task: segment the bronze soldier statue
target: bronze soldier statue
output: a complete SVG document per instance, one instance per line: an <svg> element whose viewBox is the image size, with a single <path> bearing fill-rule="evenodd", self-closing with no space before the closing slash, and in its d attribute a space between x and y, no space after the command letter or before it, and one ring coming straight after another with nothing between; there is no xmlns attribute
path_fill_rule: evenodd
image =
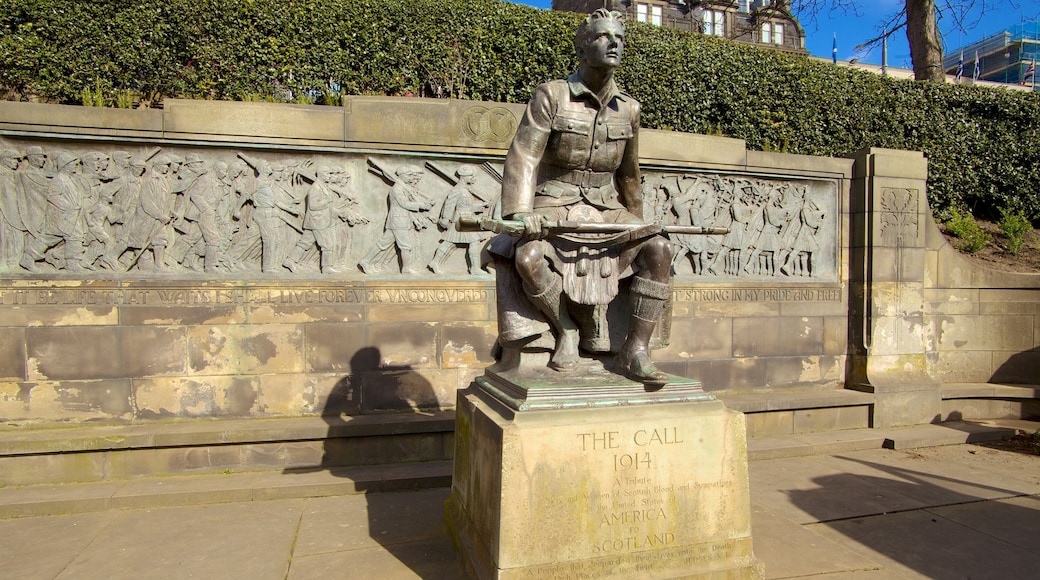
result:
<svg viewBox="0 0 1040 580"><path fill-rule="evenodd" d="M592 336L605 326L610 303L627 288L629 316L622 346L615 349L612 370L650 386L662 386L669 380L649 359L650 341L670 294L671 244L663 235L654 235L650 225L639 236L643 204L640 172L638 164L639 102L619 90L612 76L620 63L626 35L619 13L599 8L578 27L575 42L580 68L566 79L539 85L530 101L505 160L501 202L503 219L523 223L523 234L516 238L498 236L490 246L499 270L500 347L531 345L539 328L538 317L549 324L555 339L549 367L561 372L573 371L580 363L580 349L595 351L611 350L607 336ZM561 222L602 223L604 233L564 233L551 227ZM512 296L502 296L505 280L513 273ZM513 301L527 301L530 317Z"/></svg>

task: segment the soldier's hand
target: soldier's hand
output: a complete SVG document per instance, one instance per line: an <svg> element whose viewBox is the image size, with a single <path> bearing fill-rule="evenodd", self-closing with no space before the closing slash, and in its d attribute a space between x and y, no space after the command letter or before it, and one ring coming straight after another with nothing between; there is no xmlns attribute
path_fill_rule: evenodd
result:
<svg viewBox="0 0 1040 580"><path fill-rule="evenodd" d="M540 214L524 212L513 215L513 220L522 221L524 225L524 237L536 238L540 238L544 237L543 222L545 217Z"/></svg>

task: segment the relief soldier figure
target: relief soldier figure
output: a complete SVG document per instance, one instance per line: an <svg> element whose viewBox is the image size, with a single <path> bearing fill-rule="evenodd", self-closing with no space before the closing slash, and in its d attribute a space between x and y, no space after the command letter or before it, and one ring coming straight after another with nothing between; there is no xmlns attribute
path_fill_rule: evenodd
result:
<svg viewBox="0 0 1040 580"><path fill-rule="evenodd" d="M23 197L21 181L17 172L23 157L18 151L12 149L0 150L0 266L6 268L16 265L23 251L25 230L19 205Z"/></svg>
<svg viewBox="0 0 1040 580"><path fill-rule="evenodd" d="M32 272L39 271L38 262L45 259L45 254L60 243L64 242L64 257L56 263L71 272L82 272L94 269L85 260L87 226L84 209L85 190L88 186L79 173L81 159L70 153L63 152L58 155L56 166L58 173L51 179L47 194L47 203L43 228L40 235L27 244L20 265L25 269Z"/></svg>
<svg viewBox="0 0 1040 580"><path fill-rule="evenodd" d="M668 379L650 360L649 342L670 295L671 243L661 235L639 235L632 232L600 234L554 232L551 224L561 221L600 222L604 225L643 224L642 186L638 161L639 103L618 89L612 76L624 52L625 32L618 13L599 8L578 27L575 44L580 61L579 69L566 80L551 81L536 88L505 160L501 203L503 218L523 222L524 231L520 239L497 237L491 247L498 269L500 346L517 348L530 342L547 321L555 339L549 367L562 372L574 371L580 363L579 345L597 351L609 346L606 342L586 340L585 329L604 326L608 305L618 296L621 280L628 277L629 318L623 345L615 354L613 370L652 387L661 387ZM531 316L543 319L540 325L525 321L514 303L518 299L536 307ZM508 275L511 266L517 276Z"/></svg>
<svg viewBox="0 0 1040 580"><path fill-rule="evenodd" d="M389 209L385 225L385 232L358 265L366 273L379 270L396 257L395 248L400 251L401 273L408 274L419 274L416 264L416 257L418 241L418 233L432 225L433 221L428 214L434 205L434 201L423 194L415 187L423 177L425 173L422 168L412 165L404 165L395 172L398 179L391 189L389 196Z"/></svg>
<svg viewBox="0 0 1040 580"><path fill-rule="evenodd" d="M438 226L445 231L444 237L439 245L429 266L430 270L437 274L441 274L444 263L457 246L467 247L468 271L472 275L480 265L480 253L484 242L489 236L484 232L459 232L455 226L461 218L470 218L485 214L489 211L491 203L480 196L474 185L476 180L476 170L472 165L464 164L458 167L456 174L458 181L444 201L438 222Z"/></svg>
<svg viewBox="0 0 1040 580"><path fill-rule="evenodd" d="M367 223L368 219L350 208L358 203L346 188L348 176L344 171L335 169L329 166L319 166L316 170L315 179L305 195L306 210L302 226L305 231L285 262L284 266L294 273L298 270L306 252L316 245L319 251L319 265L321 273L342 273L346 269L341 265L349 239L349 226Z"/></svg>

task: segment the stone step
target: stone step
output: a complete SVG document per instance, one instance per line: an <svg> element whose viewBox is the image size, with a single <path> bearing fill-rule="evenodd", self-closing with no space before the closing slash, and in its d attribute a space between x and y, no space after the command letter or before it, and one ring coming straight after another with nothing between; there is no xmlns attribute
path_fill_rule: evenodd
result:
<svg viewBox="0 0 1040 580"><path fill-rule="evenodd" d="M81 513L125 509L134 509L332 496L411 490L451 486L452 461L319 469L176 476L74 484L18 486L0 488L0 519L6 518Z"/></svg>
<svg viewBox="0 0 1040 580"><path fill-rule="evenodd" d="M1033 433L1040 429L1040 422L1005 419L995 419L982 421L964 422L950 422L939 424L877 429L858 429L820 433L801 434L748 440L749 460L758 460L817 455L881 448L902 449L972 443L999 440L1021 432Z"/></svg>
<svg viewBox="0 0 1040 580"><path fill-rule="evenodd" d="M351 417L306 417L267 419L157 421L137 424L50 426L4 424L0 429L0 486L115 481L148 477L320 467L325 468L449 460L453 451L454 413L448 412L371 415Z"/></svg>
<svg viewBox="0 0 1040 580"><path fill-rule="evenodd" d="M132 509L330 496L419 489L451 486L452 460L365 466L276 470L141 478L128 480L52 485L0 486L0 519L5 518L77 513L121 509ZM886 447L900 449L996 440L1018 432L1032 433L1040 429L1040 422L1009 420L985 421L882 429L865 429L748 440L749 457L752 461L837 453Z"/></svg>

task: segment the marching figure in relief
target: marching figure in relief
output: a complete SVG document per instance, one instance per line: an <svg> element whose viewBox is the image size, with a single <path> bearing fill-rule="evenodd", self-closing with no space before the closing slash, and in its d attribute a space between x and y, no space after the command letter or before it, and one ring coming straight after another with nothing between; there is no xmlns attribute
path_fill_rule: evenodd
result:
<svg viewBox="0 0 1040 580"><path fill-rule="evenodd" d="M405 165L396 170L397 181L392 187L388 198L389 209L385 225L385 232L368 253L359 263L361 270L366 273L383 270L400 252L401 274L419 274L416 264L416 255L418 239L418 233L434 223L428 214L435 202L424 195L415 187L422 179L425 173L422 168L412 165Z"/></svg>
<svg viewBox="0 0 1040 580"><path fill-rule="evenodd" d="M559 372L575 371L580 361L579 345L598 350L609 348L609 342L585 340L585 327L605 327L607 307L619 294L620 280L631 277L628 287L629 311L627 331L613 362L615 371L651 386L661 387L669 379L650 361L649 342L670 295L671 243L661 235L641 236L632 232L598 234L553 232L552 224L565 220L587 224L643 224L642 184L638 164L639 103L618 89L612 75L620 63L626 35L618 13L599 8L580 25L574 42L581 65L568 79L548 82L536 88L505 160L501 203L503 218L522 222L525 230L519 239L500 236L493 241L491 252L496 255L496 269L513 266L521 284L502 283L511 279L506 270L498 272L500 346L524 345L539 328L519 315L515 301L523 300L537 308L536 316L549 323L556 342L548 365Z"/></svg>
<svg viewBox="0 0 1040 580"><path fill-rule="evenodd" d="M316 169L315 180L306 193L305 200L306 209L302 226L304 232L284 264L291 271L296 272L306 252L316 244L320 254L319 265L321 273L341 273L347 271L342 264L346 248L349 244L349 227L366 223L370 221L351 207L358 203L347 187L349 177L346 172L327 166L320 166Z"/></svg>
<svg viewBox="0 0 1040 580"><path fill-rule="evenodd" d="M37 262L44 260L46 252L64 241L64 256L60 264L66 270L72 272L82 272L94 269L84 259L87 227L84 211L84 193L88 186L79 173L81 159L70 153L63 152L58 155L56 164L58 172L51 180L47 193L47 203L43 227L40 235L27 244L20 265L28 271L40 271Z"/></svg>
<svg viewBox="0 0 1040 580"><path fill-rule="evenodd" d="M491 203L483 198L475 188L476 170L472 165L464 164L458 167L456 174L458 181L445 200L438 221L439 228L446 232L428 268L436 274L441 274L445 262L457 246L465 246L467 250L468 270L470 274L475 273L480 264L480 255L483 243L490 236L483 232L459 232L455 226L461 218L470 218L488 214Z"/></svg>
<svg viewBox="0 0 1040 580"><path fill-rule="evenodd" d="M23 252L25 227L22 221L22 214L19 208L23 195L21 181L17 172L23 158L22 154L12 149L0 150L0 223L0 263L5 269L17 264Z"/></svg>

